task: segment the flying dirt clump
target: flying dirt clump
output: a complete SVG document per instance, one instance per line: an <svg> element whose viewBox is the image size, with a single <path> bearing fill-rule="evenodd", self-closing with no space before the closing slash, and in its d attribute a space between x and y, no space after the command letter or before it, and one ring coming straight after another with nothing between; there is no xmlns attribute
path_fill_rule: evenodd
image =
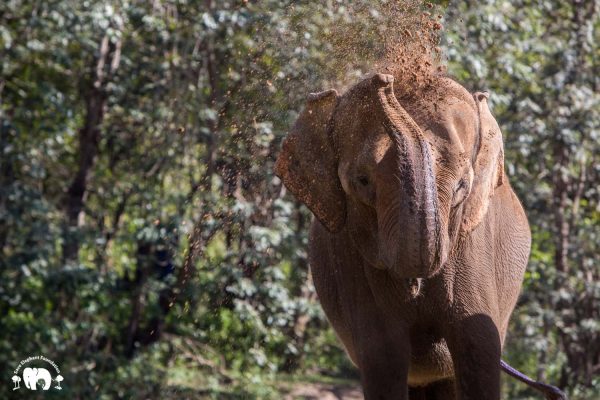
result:
<svg viewBox="0 0 600 400"><path fill-rule="evenodd" d="M339 5L336 10L340 19L329 32L328 38L333 47L333 59L338 71L354 67L365 72L378 72L394 75L396 92L410 96L431 82L433 77L444 72L444 68L441 64L442 57L439 45L443 18L435 6L430 3L417 0L394 0L374 4L368 1L360 1L347 5Z"/></svg>

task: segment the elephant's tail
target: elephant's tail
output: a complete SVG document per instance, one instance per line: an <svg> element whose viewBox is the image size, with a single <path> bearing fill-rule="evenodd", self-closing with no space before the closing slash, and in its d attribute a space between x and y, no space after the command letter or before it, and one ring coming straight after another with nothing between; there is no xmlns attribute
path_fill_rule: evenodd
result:
<svg viewBox="0 0 600 400"><path fill-rule="evenodd" d="M568 400L566 394L559 389L557 387L536 381L532 379L526 375L517 370L511 366L503 360L501 360L501 367L504 372L513 377L544 394L547 400Z"/></svg>

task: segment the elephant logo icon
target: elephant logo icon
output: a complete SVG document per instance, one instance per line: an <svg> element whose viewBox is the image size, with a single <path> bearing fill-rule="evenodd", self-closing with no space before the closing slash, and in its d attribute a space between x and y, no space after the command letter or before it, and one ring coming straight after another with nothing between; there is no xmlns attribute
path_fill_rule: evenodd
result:
<svg viewBox="0 0 600 400"><path fill-rule="evenodd" d="M28 368L23 369L23 380L26 387L31 390L37 390L37 384L41 381L43 381L42 390L47 390L51 387L52 378L50 373L47 369L43 368Z"/></svg>
<svg viewBox="0 0 600 400"><path fill-rule="evenodd" d="M21 380L24 384L26 389L36 391L39 389L46 391L52 387L53 380L56 384L53 388L57 390L62 390L61 383L64 379L60 374L60 371L57 365L51 360L43 356L33 356L35 357L30 357L20 362L11 379L14 385L12 391L21 389ZM44 361L52 366L56 372L57 375L53 378L49 369L37 366L25 367L22 372L22 379L19 375L20 369L26 364L34 362L38 365L39 360Z"/></svg>

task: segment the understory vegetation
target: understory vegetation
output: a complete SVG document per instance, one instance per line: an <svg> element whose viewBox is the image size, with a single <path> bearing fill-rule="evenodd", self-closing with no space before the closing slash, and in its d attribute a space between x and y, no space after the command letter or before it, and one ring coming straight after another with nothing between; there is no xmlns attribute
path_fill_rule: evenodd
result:
<svg viewBox="0 0 600 400"><path fill-rule="evenodd" d="M39 398L280 398L300 384L357 385L358 376L325 319L311 282L306 252L311 213L289 194L271 170L282 140L309 93L334 87L340 90L369 71L377 57L378 43L385 39L386 11L396 1L370 2L267 0L258 1L130 0L7 0L0 2L0 340L1 392L17 398L9 378L21 359L42 354L57 363L64 377L63 390L38 393ZM447 72L472 91L489 90L491 107L504 133L506 171L527 212L533 235L532 253L519 303L513 316L504 356L508 362L534 378L560 386L575 400L600 398L600 5L597 0L460 0L421 5L417 11L442 22L440 46ZM541 399L522 384L504 377L505 399ZM416 12L413 1L404 12Z"/></svg>

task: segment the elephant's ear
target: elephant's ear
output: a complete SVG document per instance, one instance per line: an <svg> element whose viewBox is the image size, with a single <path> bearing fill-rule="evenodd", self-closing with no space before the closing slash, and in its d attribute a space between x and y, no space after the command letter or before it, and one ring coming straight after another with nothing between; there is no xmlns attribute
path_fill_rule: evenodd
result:
<svg viewBox="0 0 600 400"><path fill-rule="evenodd" d="M311 94L291 131L283 142L282 150L275 164L275 174L280 177L287 188L312 211L318 220L331 232L338 232L344 226L346 217L346 209L345 196L337 172L338 163L332 140L329 136L328 130L338 97L336 90L329 90L324 92Z"/></svg>
<svg viewBox="0 0 600 400"><path fill-rule="evenodd" d="M480 223L487 212L490 200L493 195L495 189L504 183L504 156L502 135L498 124L489 109L487 101L490 95L486 92L478 92L473 95L478 108L479 120L479 146L474 164L474 179L472 189L465 203L462 226L463 231L470 232Z"/></svg>

